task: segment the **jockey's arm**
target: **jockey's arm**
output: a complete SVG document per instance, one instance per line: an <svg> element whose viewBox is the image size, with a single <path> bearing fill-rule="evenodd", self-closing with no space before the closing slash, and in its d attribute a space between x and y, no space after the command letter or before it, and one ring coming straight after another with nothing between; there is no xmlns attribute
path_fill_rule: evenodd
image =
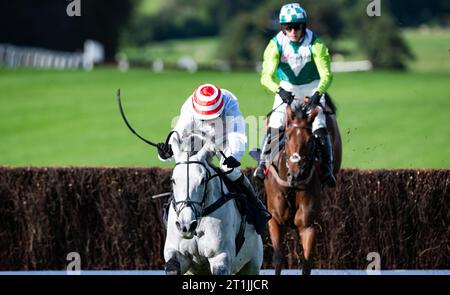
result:
<svg viewBox="0 0 450 295"><path fill-rule="evenodd" d="M189 98L183 105L180 111L180 113L179 117L175 126L172 130L177 132L179 134L173 133L169 141L169 143L172 147L174 144L177 144L178 136L183 136L183 134L184 130L190 127L192 123L192 115L190 111L188 109L188 102L189 104L191 100L189 96ZM162 158L158 156L158 159L163 162L168 162L173 161L173 156L170 158L166 159L162 159Z"/></svg>
<svg viewBox="0 0 450 295"><path fill-rule="evenodd" d="M226 133L226 140L227 144L224 152L227 157L232 156L239 161L242 156L244 155L247 143L246 130L245 122L239 107L237 100L230 100L230 106L227 110L225 114L226 118Z"/></svg>
<svg viewBox="0 0 450 295"><path fill-rule="evenodd" d="M263 86L274 93L278 90L279 86L279 82L276 76L276 71L279 64L280 54L276 44L272 39L267 46L264 52L261 77L260 81Z"/></svg>
<svg viewBox="0 0 450 295"><path fill-rule="evenodd" d="M331 70L331 61L329 51L325 44L318 38L315 41L311 47L312 51L312 56L313 58L320 76L320 82L317 91L323 95L329 88L331 84L333 76Z"/></svg>

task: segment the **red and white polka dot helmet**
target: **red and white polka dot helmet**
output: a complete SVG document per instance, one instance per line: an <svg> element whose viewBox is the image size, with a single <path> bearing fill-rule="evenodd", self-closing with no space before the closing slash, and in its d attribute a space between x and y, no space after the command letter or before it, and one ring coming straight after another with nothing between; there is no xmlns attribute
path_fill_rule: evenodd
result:
<svg viewBox="0 0 450 295"><path fill-rule="evenodd" d="M224 101L221 89L213 84L200 84L195 90L192 96L192 104L194 112L193 112L195 117L202 120L210 120L219 117L222 112L224 108Z"/></svg>

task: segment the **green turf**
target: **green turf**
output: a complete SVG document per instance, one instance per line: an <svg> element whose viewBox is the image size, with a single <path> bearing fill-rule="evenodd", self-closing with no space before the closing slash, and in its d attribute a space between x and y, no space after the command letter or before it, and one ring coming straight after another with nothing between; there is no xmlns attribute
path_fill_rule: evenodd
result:
<svg viewBox="0 0 450 295"><path fill-rule="evenodd" d="M419 29L421 30L413 29L405 30L403 33L404 38L410 46L416 58L409 64L409 68L414 71L427 72L435 72L437 71L450 73L450 28L442 29L434 28L432 29Z"/></svg>
<svg viewBox="0 0 450 295"><path fill-rule="evenodd" d="M88 73L80 71L67 72L1 69L0 77L0 165L23 166L69 166L149 166L160 165L154 149L141 142L128 131L119 114L115 94L117 87L122 89L124 108L132 124L143 136L155 141L162 141L170 128L170 119L177 115L181 105L197 84L208 81L229 89L238 96L244 116L263 115L271 108L273 97L260 86L258 74L246 72L220 73L216 72L203 72L195 74L180 72L165 72L158 74L145 70L134 70L124 73L111 69L98 69ZM450 86L447 73L402 73L372 72L367 73L337 74L330 91L339 107L338 119L344 143L344 167L373 168L406 168L410 167L439 168L450 168L450 127L448 120ZM253 166L254 162L247 156L243 158L243 166Z"/></svg>
<svg viewBox="0 0 450 295"><path fill-rule="evenodd" d="M130 59L135 60L145 61L162 60L166 62L176 63L184 57L189 57L201 64L211 64L219 60L218 53L220 52L219 47L219 38L215 37L206 37L202 38L197 38L186 40L187 39L175 40L171 40L150 44L146 46L137 48L135 47L127 47L122 50Z"/></svg>

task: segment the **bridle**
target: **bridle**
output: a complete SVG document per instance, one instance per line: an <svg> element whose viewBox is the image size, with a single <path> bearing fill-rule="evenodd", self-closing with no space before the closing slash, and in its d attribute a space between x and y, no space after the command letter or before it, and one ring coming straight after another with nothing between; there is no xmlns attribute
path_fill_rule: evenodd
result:
<svg viewBox="0 0 450 295"><path fill-rule="evenodd" d="M187 165L186 174L186 189L187 195L185 200L177 201L174 198L171 203L175 212L178 218L184 208L191 208L193 211L196 219L199 219L213 212L217 209L224 203L229 199L225 199L222 203L220 199L206 208L205 205L207 199L208 185L210 181L216 177L224 176L232 172L232 170L225 172L220 173L216 172L213 176L210 171L211 166L207 162L201 161L193 161L189 160L190 156L188 152L186 161L177 162L175 165ZM202 196L201 201L193 201L189 193L189 166L192 164L201 165L205 169L206 173L206 179L204 183L204 188ZM220 181L220 186L222 197L224 199L224 194L223 181ZM196 208L200 206L200 210Z"/></svg>
<svg viewBox="0 0 450 295"><path fill-rule="evenodd" d="M300 167L300 171L309 171L307 177L299 180L295 179L295 188L304 188L312 179L315 171L314 166L315 159L314 154L314 142L312 136L306 144L309 145L310 154L302 158L297 152L291 155L288 155L287 150L287 145L290 141L286 139L284 151L286 160L285 164L289 175L291 171L289 167L289 162L295 163L299 163L300 161L304 160L303 164ZM306 130L312 130L312 126L309 123L310 119L305 120L302 120L301 124L295 123L288 123L287 129L292 128ZM299 109L300 114L294 111L295 115L302 119L308 116L306 110L306 105L302 104L300 111ZM288 130L286 130L286 135L288 138ZM303 173L299 173L300 177Z"/></svg>
<svg viewBox="0 0 450 295"><path fill-rule="evenodd" d="M178 217L183 209L190 207L193 211L195 215L196 219L200 216L199 211L195 205L199 205L202 209L206 200L208 182L212 179L211 174L208 168L204 162L198 161L190 161L189 158L189 153L187 161L182 161L175 164L176 166L181 165L187 165L186 174L186 183L187 187L186 191L187 195L185 200L177 201L173 198L172 204L173 208L176 213L177 217ZM204 184L203 196L201 201L195 201L191 200L189 193L189 166L192 164L202 165L205 169L207 178Z"/></svg>

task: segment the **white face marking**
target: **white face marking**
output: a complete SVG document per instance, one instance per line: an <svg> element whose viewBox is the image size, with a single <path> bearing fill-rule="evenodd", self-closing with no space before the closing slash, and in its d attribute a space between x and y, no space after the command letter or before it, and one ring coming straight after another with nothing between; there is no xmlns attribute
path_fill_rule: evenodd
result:
<svg viewBox="0 0 450 295"><path fill-rule="evenodd" d="M298 153L294 153L294 154L290 156L289 161L293 163L297 163L300 162L301 158L301 157Z"/></svg>

